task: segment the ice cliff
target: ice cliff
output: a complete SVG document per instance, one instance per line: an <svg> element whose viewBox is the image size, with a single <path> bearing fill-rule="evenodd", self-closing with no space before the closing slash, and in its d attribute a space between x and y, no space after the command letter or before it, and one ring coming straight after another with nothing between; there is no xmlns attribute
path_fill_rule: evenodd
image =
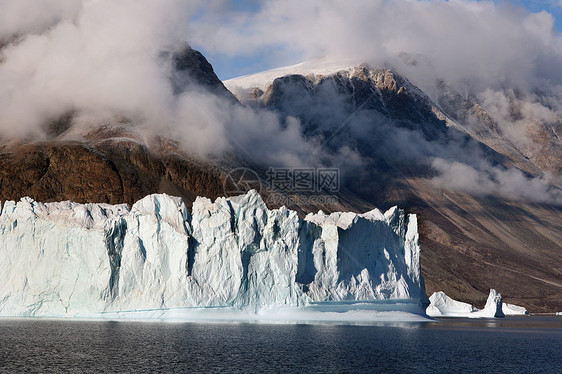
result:
<svg viewBox="0 0 562 374"><path fill-rule="evenodd" d="M342 213L308 215L303 221L295 212L284 208L269 210L256 191L238 197L220 198L213 202L206 198L197 198L190 214L181 199L165 195L150 195L134 204L131 209L124 205L61 203L40 203L26 197L17 203L9 201L4 204L0 217L0 316L89 316L110 312L198 307L228 307L258 310L309 305L315 302L332 302L358 300L405 300L418 303L427 299L420 271L417 223L415 214L407 217L401 209L393 208L384 213L374 210L364 214Z"/></svg>

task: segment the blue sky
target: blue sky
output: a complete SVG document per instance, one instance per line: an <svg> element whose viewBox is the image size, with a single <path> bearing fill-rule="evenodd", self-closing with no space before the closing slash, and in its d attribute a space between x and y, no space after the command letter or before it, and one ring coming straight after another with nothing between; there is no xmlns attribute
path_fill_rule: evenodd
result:
<svg viewBox="0 0 562 374"><path fill-rule="evenodd" d="M556 28L560 33L562 30L562 0L512 0L511 3L523 6L532 12L537 12L543 10L545 10L554 15L556 19Z"/></svg>
<svg viewBox="0 0 562 374"><path fill-rule="evenodd" d="M213 66L218 77L222 80L253 73L277 67L300 62L299 58L289 52L276 47L266 47L252 51L247 51L235 54L228 54L210 50L203 45L199 45L194 42L194 47L201 50L209 60ZM547 11L555 17L555 27L557 32L562 32L562 0L494 0L495 3L502 4L508 4L512 6L518 7L534 13L542 11ZM261 0L231 0L226 2L223 10L226 17L237 12L250 13L260 11Z"/></svg>
<svg viewBox="0 0 562 374"><path fill-rule="evenodd" d="M512 0L507 2L519 5L527 9L532 12L539 12L544 10L550 13L555 17L556 23L556 29L558 32L562 32L562 0Z"/></svg>

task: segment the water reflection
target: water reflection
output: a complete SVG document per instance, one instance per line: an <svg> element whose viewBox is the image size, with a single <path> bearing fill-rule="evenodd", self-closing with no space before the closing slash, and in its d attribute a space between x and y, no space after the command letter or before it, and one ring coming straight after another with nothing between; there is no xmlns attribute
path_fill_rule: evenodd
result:
<svg viewBox="0 0 562 374"><path fill-rule="evenodd" d="M562 333L562 318L555 316L508 316L510 317L498 318L472 319L468 318L436 318L434 322L430 322L423 324L423 328L446 329L491 330L492 329L496 331L506 331L558 333Z"/></svg>

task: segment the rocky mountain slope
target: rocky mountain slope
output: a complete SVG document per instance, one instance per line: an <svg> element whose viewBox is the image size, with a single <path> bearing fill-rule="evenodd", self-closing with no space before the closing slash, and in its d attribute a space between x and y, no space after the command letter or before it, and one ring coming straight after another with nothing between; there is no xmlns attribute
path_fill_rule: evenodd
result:
<svg viewBox="0 0 562 374"><path fill-rule="evenodd" d="M522 149L510 142L479 103L443 85L439 99L436 103L405 78L385 69L375 69L367 65L315 65L313 73L306 65L276 70L225 83L237 98L232 95L214 73L211 66L199 52L187 48L168 56L171 61L170 79L175 91L203 90L225 98L228 102L280 113L282 120L290 116L301 119L305 138L312 139L329 153L349 146L362 158L359 167L349 169L341 187L330 201L298 200L299 196L310 197L310 193L295 191L287 202L269 198L274 192L263 188L260 193L270 209L285 203L304 217L309 212L355 211L363 213L375 207L386 208L397 205L419 216L422 270L429 294L441 290L456 299L482 307L491 286L501 292L507 302L524 306L532 312L562 309L562 272L559 266L562 256L562 211L555 205L493 195L476 195L434 183L435 171L428 159L436 157L451 161L466 161L475 155L484 155L487 162L503 169L516 168L532 176L542 176L547 172L560 177L560 145L556 135L557 123L535 128L536 148ZM96 125L79 139L70 139L64 135L72 130L72 112L46 123L47 138L41 140L19 139L0 139L0 202L28 196L42 202L70 200L80 203L133 203L152 193L164 193L182 197L189 209L197 196L213 198L226 194L231 170L243 167L253 169L264 182L268 166L245 161L241 155L229 154L220 159L204 160L165 135L146 138L138 133L133 122L127 119Z"/></svg>
<svg viewBox="0 0 562 374"><path fill-rule="evenodd" d="M197 196L219 197L223 194L222 182L224 173L208 162L191 156L177 142L165 137L155 136L145 139L127 119L94 126L76 139L64 137L71 130L73 113L69 113L45 124L46 138L41 140L21 139L4 139L0 144L0 201L17 200L26 196L44 202L70 200L81 203L100 202L115 204L124 203L131 204L151 193L165 193L182 197L189 207ZM186 47L168 56L172 61L173 73L170 78L176 90L191 90L204 88L233 102L237 101L216 76L210 64L198 51Z"/></svg>
<svg viewBox="0 0 562 374"><path fill-rule="evenodd" d="M211 164L185 156L174 145L170 145L163 141L150 147L133 139L122 137L117 140L110 137L108 133L114 133L115 127L97 130L87 141L53 141L32 142L15 145L5 146L0 153L0 200L18 200L25 195L44 202L70 200L83 203L87 202L124 203L130 204L151 193L161 192L183 197L186 202L191 202L198 196L218 197L222 192L221 172Z"/></svg>
<svg viewBox="0 0 562 374"><path fill-rule="evenodd" d="M429 159L439 158L448 162L463 162L470 165L474 158L493 166L493 171L520 170L529 178L552 175L550 190L558 191L562 145L556 134L561 123L540 123L533 128L533 144L523 150L508 139L476 98L459 94L442 82L437 102L433 101L407 79L389 70L373 68L367 65L343 68L337 64L331 65L321 62L317 68L314 63L306 63L227 81L226 85L244 102L252 106L268 108L302 120L306 134L322 138L325 146L334 150L346 144L355 147L364 161L353 177L345 182L345 186L366 201L380 207L397 204L419 214L422 251L422 267L429 294L442 289L456 299L482 306L490 286L499 289L507 300L526 306L532 311L551 311L562 307L562 271L558 265L562 259L562 210L559 205L497 194L471 193L434 180L436 173Z"/></svg>

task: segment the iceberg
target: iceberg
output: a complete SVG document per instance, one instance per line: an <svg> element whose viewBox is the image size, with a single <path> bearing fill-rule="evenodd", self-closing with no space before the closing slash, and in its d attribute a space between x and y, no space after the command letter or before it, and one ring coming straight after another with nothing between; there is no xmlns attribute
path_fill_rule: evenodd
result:
<svg viewBox="0 0 562 374"><path fill-rule="evenodd" d="M503 312L506 316L511 315L511 316L516 315L528 315L529 313L526 309L526 308L512 304L507 303L503 303L502 306L502 310Z"/></svg>
<svg viewBox="0 0 562 374"><path fill-rule="evenodd" d="M439 292L435 292L429 297L430 303L426 310L427 315L432 317L449 316L447 317L456 316L463 317L473 313L479 310L470 304L454 300L441 291L437 291Z"/></svg>
<svg viewBox="0 0 562 374"><path fill-rule="evenodd" d="M80 204L72 202L40 203L29 198L4 203L0 216L0 316L104 318L160 318L199 319L214 313L219 318L248 312L255 318L289 319L287 310L299 310L303 318L320 311L329 312L320 318L341 320L345 314L364 320L389 318L384 313L400 311L409 315L425 316L422 307L428 303L420 267L420 251L416 218L395 207L384 213L376 209L364 214L346 213L310 214L303 219L286 207L269 210L256 190L244 195L212 201L201 197L197 198L190 213L181 199L163 194L150 195L132 205Z"/></svg>
<svg viewBox="0 0 562 374"><path fill-rule="evenodd" d="M505 317L502 308L503 303L503 299L500 293L493 289L490 289L490 293L484 308L473 313L470 317L483 318Z"/></svg>
<svg viewBox="0 0 562 374"><path fill-rule="evenodd" d="M445 293L441 291L433 293L429 299L430 303L426 310L427 315L431 317L456 317L479 318L486 318L503 317L507 315L524 315L528 314L527 310L523 307L511 304L503 303L502 295L492 288L484 308L480 310L469 304L451 299Z"/></svg>

